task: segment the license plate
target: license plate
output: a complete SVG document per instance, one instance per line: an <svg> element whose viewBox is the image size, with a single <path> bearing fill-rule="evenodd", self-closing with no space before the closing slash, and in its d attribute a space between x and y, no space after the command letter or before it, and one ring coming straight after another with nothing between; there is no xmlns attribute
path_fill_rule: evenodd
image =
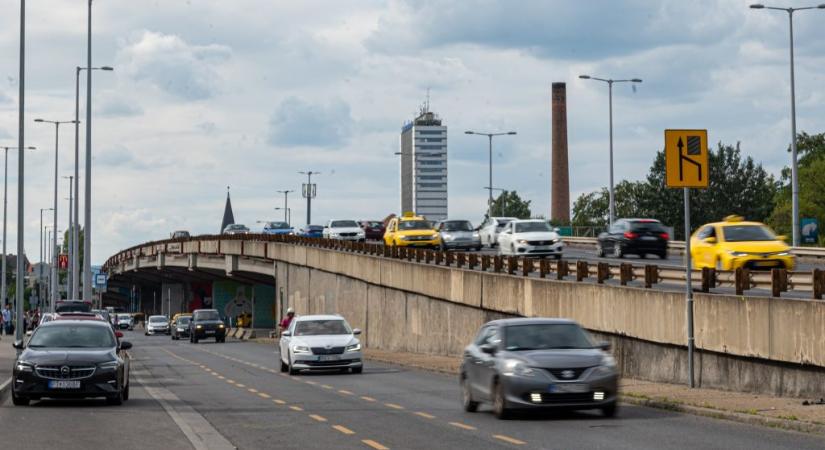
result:
<svg viewBox="0 0 825 450"><path fill-rule="evenodd" d="M658 238L655 237L649 236L645 236L641 238L641 240L648 241L654 241Z"/></svg>
<svg viewBox="0 0 825 450"><path fill-rule="evenodd" d="M213 330L208 330L204 333L208 335L215 334L215 331Z"/></svg>
<svg viewBox="0 0 825 450"><path fill-rule="evenodd" d="M548 392L553 393L583 393L588 392L589 388L587 384L577 383L566 383L562 384L561 383L557 384L551 384L548 389Z"/></svg>
<svg viewBox="0 0 825 450"><path fill-rule="evenodd" d="M79 389L82 383L78 380L52 380L48 382L48 387L51 389Z"/></svg>
<svg viewBox="0 0 825 450"><path fill-rule="evenodd" d="M546 250L548 251L552 249L551 246L541 245L539 246L535 246L534 249L537 250Z"/></svg>
<svg viewBox="0 0 825 450"><path fill-rule="evenodd" d="M764 262L757 262L754 264L758 267L772 267L777 265L777 263L773 261L768 261Z"/></svg>
<svg viewBox="0 0 825 450"><path fill-rule="evenodd" d="M338 355L322 355L320 356L319 357L319 361L336 361L340 360L340 356Z"/></svg>

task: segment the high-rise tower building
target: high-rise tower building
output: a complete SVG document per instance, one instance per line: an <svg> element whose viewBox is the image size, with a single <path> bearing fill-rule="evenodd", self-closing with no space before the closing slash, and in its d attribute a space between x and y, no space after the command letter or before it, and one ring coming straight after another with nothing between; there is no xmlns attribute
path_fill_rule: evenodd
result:
<svg viewBox="0 0 825 450"><path fill-rule="evenodd" d="M442 220L447 218L448 210L447 190L448 186L448 173L447 158L448 154L447 127L443 126L440 118L425 106L417 118L403 126L400 138L400 147L401 213L412 211L431 220Z"/></svg>

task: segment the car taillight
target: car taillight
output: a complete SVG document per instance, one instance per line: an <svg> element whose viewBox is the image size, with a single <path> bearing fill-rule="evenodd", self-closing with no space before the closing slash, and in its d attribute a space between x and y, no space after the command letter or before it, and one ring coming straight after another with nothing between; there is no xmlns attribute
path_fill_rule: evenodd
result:
<svg viewBox="0 0 825 450"><path fill-rule="evenodd" d="M633 232L625 232L624 235L625 238L630 239L634 239L638 237L638 234Z"/></svg>
<svg viewBox="0 0 825 450"><path fill-rule="evenodd" d="M665 240L669 240L669 234L667 233L662 233L661 232L660 237Z"/></svg>

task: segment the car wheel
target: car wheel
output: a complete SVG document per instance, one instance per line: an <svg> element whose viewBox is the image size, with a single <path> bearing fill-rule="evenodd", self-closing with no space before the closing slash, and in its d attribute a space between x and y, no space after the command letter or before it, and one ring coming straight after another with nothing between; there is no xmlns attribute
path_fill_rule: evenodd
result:
<svg viewBox="0 0 825 450"><path fill-rule="evenodd" d="M597 242L596 255L599 257L605 257L605 253L603 248L601 242Z"/></svg>
<svg viewBox="0 0 825 450"><path fill-rule="evenodd" d="M639 254L639 258L642 259L646 259L647 255L647 254L643 252Z"/></svg>
<svg viewBox="0 0 825 450"><path fill-rule="evenodd" d="M123 396L123 401L128 401L129 399L129 386L131 386L127 383L124 389Z"/></svg>
<svg viewBox="0 0 825 450"><path fill-rule="evenodd" d="M288 372L290 375L294 375L298 374L298 370L294 368L293 367L292 360L293 359L289 358Z"/></svg>
<svg viewBox="0 0 825 450"><path fill-rule="evenodd" d="M475 251L480 251L482 250L482 246L477 246L476 248L475 246Z"/></svg>
<svg viewBox="0 0 825 450"><path fill-rule="evenodd" d="M122 405L124 400L124 396L123 389L116 394L115 395L106 397L106 402L108 405L117 406Z"/></svg>
<svg viewBox="0 0 825 450"><path fill-rule="evenodd" d="M13 388L12 391L12 399L13 405L18 406L28 406L30 402L30 398L15 395Z"/></svg>
<svg viewBox="0 0 825 450"><path fill-rule="evenodd" d="M603 416L608 417L614 417L617 411L617 403L614 401L600 408L603 415Z"/></svg>
<svg viewBox="0 0 825 450"><path fill-rule="evenodd" d="M285 373L289 371L289 367L281 358L280 363L280 372Z"/></svg>
<svg viewBox="0 0 825 450"><path fill-rule="evenodd" d="M505 397L504 392L504 388L500 382L496 382L494 386L493 411L497 418L501 420L506 420L510 418L512 413L510 409L507 406Z"/></svg>
<svg viewBox="0 0 825 450"><path fill-rule="evenodd" d="M667 259L667 251L663 251L665 252L660 252L658 255L659 259L663 260Z"/></svg>
<svg viewBox="0 0 825 450"><path fill-rule="evenodd" d="M363 371L363 366L359 367L353 367L351 370L353 374L361 374Z"/></svg>
<svg viewBox="0 0 825 450"><path fill-rule="evenodd" d="M613 252L613 256L616 258L621 259L624 257L624 253L621 244L617 242L618 243L614 243Z"/></svg>
<svg viewBox="0 0 825 450"><path fill-rule="evenodd" d="M466 379L466 374L463 374L461 380L462 399L462 403L463 409L467 412L476 412L480 403L474 400L472 394L471 389L467 380Z"/></svg>

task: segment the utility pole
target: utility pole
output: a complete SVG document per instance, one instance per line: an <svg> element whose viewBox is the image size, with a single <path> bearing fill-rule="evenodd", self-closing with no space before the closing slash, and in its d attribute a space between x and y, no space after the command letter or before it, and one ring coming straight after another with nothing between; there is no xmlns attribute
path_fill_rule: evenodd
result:
<svg viewBox="0 0 825 450"><path fill-rule="evenodd" d="M280 190L276 191L276 192L285 194L284 195L284 220L291 226L290 220L289 220L287 212L288 208L288 194L292 192L294 192L294 190Z"/></svg>
<svg viewBox="0 0 825 450"><path fill-rule="evenodd" d="M300 171L299 174L307 175L308 178L307 183L303 184L302 191L302 195L307 201L307 225L311 225L311 200L317 196L317 192L316 185L311 182L312 175L320 175L320 172L308 171Z"/></svg>
<svg viewBox="0 0 825 450"><path fill-rule="evenodd" d="M73 210L73 184L74 176L64 176L63 178L69 180L69 198L68 196L69 205L68 209L69 211L68 218L69 228L67 232L67 251L68 255L67 274L67 298L72 298L73 274L73 255L74 233Z"/></svg>
<svg viewBox="0 0 825 450"><path fill-rule="evenodd" d="M17 326L15 330L15 341L22 341L25 333L23 329L24 317L24 280L25 272L24 229L25 225L24 214L24 162L25 142L24 138L25 124L25 6L25 0L20 0L20 33L19 76L18 81L19 89L18 122L18 149L19 153L18 164L18 206L16 280L16 316Z"/></svg>

